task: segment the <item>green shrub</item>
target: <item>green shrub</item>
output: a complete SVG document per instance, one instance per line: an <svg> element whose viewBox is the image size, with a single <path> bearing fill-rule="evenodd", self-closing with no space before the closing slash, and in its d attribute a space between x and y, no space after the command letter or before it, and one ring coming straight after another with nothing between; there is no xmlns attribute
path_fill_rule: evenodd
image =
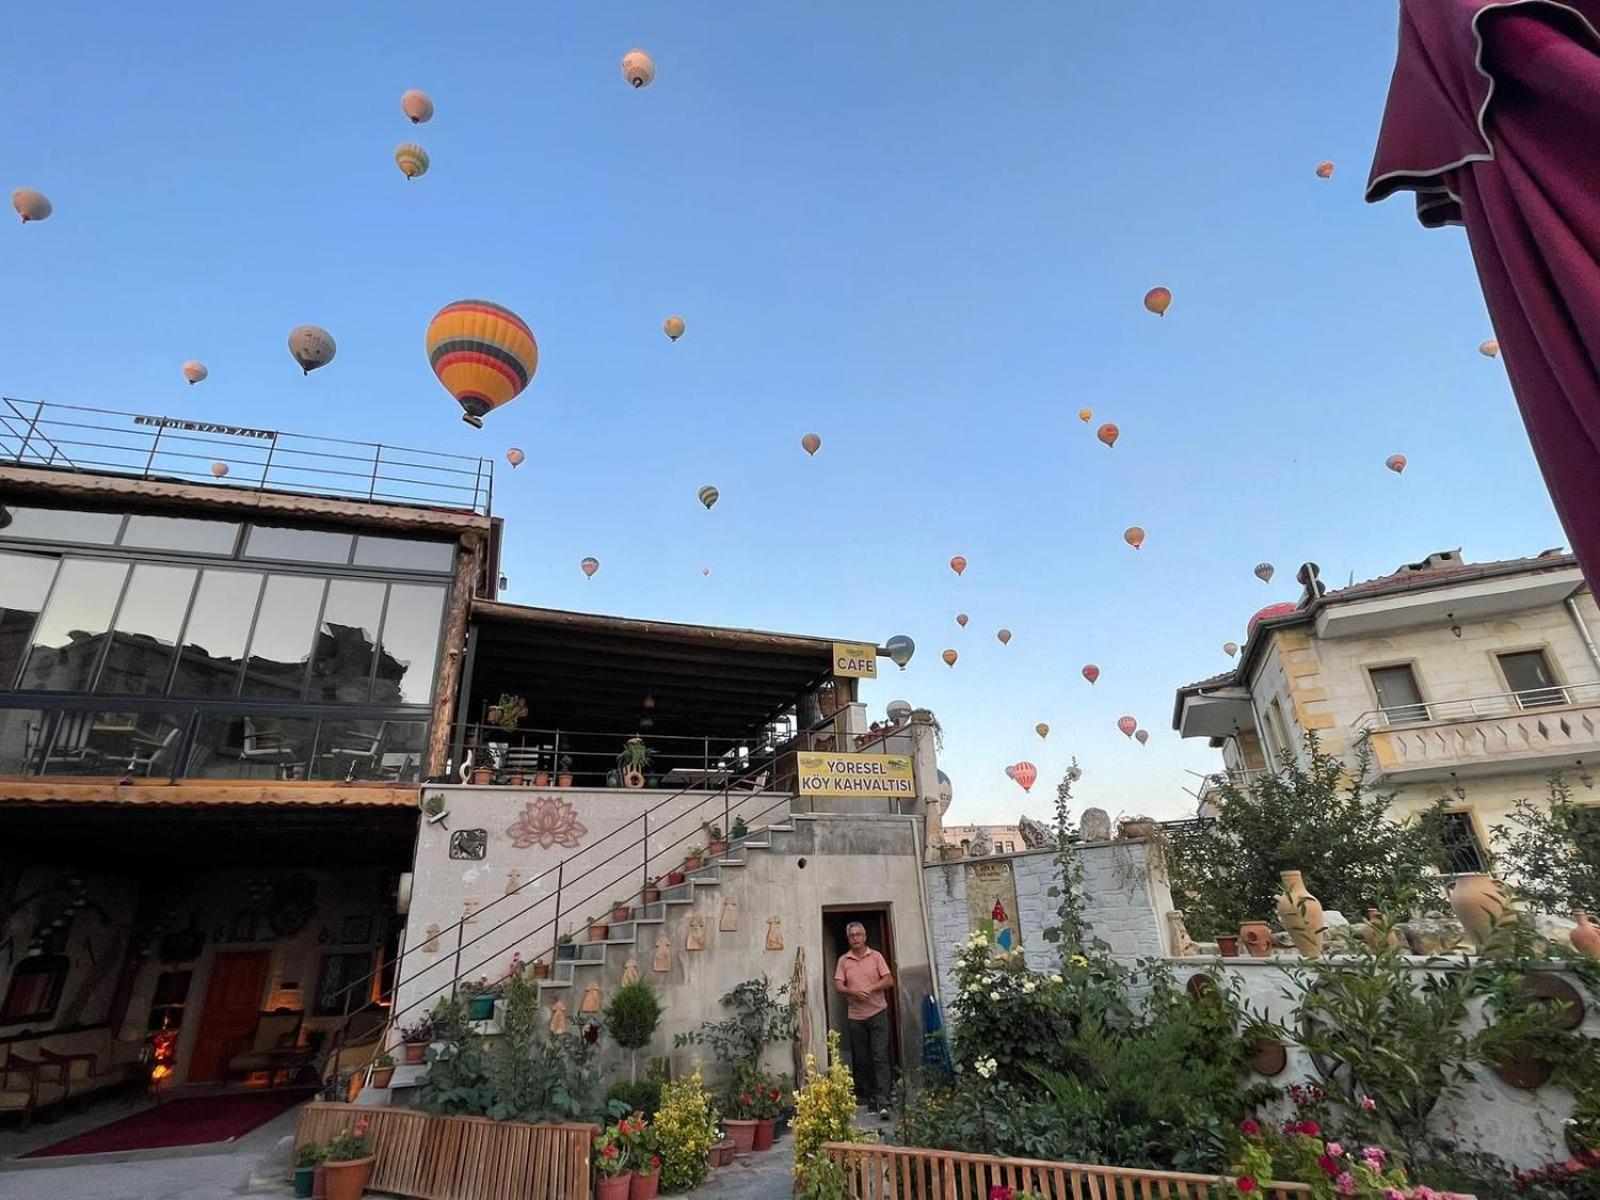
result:
<svg viewBox="0 0 1600 1200"><path fill-rule="evenodd" d="M648 1118L654 1118L660 1107L662 1094L662 1084L659 1080L648 1078L635 1081L615 1081L606 1092L608 1102L615 1102L625 1106L627 1112L641 1112Z"/></svg>
<svg viewBox="0 0 1600 1200"><path fill-rule="evenodd" d="M664 1192L686 1191L697 1186L707 1175L709 1150L716 1140L716 1117L700 1073L697 1069L690 1077L668 1084L663 1091L661 1105L652 1126L662 1162L659 1187Z"/></svg>
<svg viewBox="0 0 1600 1200"><path fill-rule="evenodd" d="M658 1025L662 1009L656 993L645 983L640 981L620 987L604 1010L604 1020L606 1031L618 1045L630 1051L630 1079L637 1079L636 1059L638 1050L649 1043Z"/></svg>

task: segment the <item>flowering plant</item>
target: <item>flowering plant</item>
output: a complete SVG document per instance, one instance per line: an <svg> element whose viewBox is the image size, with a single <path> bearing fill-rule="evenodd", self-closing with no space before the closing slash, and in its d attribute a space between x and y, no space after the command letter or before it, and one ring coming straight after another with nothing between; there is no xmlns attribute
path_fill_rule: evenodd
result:
<svg viewBox="0 0 1600 1200"><path fill-rule="evenodd" d="M631 1116L620 1119L615 1125L620 1143L631 1169L645 1173L659 1167L655 1134L653 1128L642 1112L636 1110Z"/></svg>
<svg viewBox="0 0 1600 1200"><path fill-rule="evenodd" d="M783 1093L781 1087L771 1077L761 1076L753 1081L752 1108L756 1119L765 1120L776 1118L783 1110Z"/></svg>
<svg viewBox="0 0 1600 1200"><path fill-rule="evenodd" d="M1010 1186L997 1185L989 1188L988 1200L1044 1200L1036 1193L1025 1190L1020 1190Z"/></svg>
<svg viewBox="0 0 1600 1200"><path fill-rule="evenodd" d="M1513 1176L1513 1184L1518 1193L1549 1200L1564 1198L1589 1200L1600 1195L1600 1150L1579 1149L1572 1158L1526 1172L1516 1171Z"/></svg>
<svg viewBox="0 0 1600 1200"><path fill-rule="evenodd" d="M628 1160L627 1147L619 1123L607 1126L594 1142L593 1157L595 1169L600 1176L606 1178L614 1178L622 1173Z"/></svg>
<svg viewBox="0 0 1600 1200"><path fill-rule="evenodd" d="M1281 1126L1247 1117L1239 1126L1243 1146L1233 1167L1234 1189L1244 1194L1284 1179L1307 1184L1315 1200L1455 1200L1452 1194L1409 1183L1404 1167L1383 1146L1371 1145L1361 1146L1324 1138L1323 1126L1314 1119L1300 1117Z"/></svg>

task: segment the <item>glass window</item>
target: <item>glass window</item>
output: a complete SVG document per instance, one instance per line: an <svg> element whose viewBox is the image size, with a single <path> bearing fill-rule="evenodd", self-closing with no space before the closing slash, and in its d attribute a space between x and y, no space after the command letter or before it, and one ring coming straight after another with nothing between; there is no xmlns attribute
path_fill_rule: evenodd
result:
<svg viewBox="0 0 1600 1200"><path fill-rule="evenodd" d="M47 714L38 709L0 709L0 776L14 776L36 774L41 760L47 732Z"/></svg>
<svg viewBox="0 0 1600 1200"><path fill-rule="evenodd" d="M1478 873L1486 871L1486 857L1479 842L1474 824L1469 811L1450 811L1443 814L1444 821L1441 834L1444 859L1440 866L1445 874Z"/></svg>
<svg viewBox="0 0 1600 1200"><path fill-rule="evenodd" d="M42 775L131 776L135 778L169 777L177 773L177 756L187 715L106 711L68 711L60 713L49 749L42 763Z"/></svg>
<svg viewBox="0 0 1600 1200"><path fill-rule="evenodd" d="M447 573L453 569L454 543L418 541L409 539L362 535L357 538L354 565Z"/></svg>
<svg viewBox="0 0 1600 1200"><path fill-rule="evenodd" d="M316 720L281 718L275 716L226 714L204 716L199 723L184 772L190 777L277 780L306 779L317 728Z"/></svg>
<svg viewBox="0 0 1600 1200"><path fill-rule="evenodd" d="M1427 707L1424 703L1411 666L1400 665L1368 669L1379 705L1389 724L1414 723L1429 720Z"/></svg>
<svg viewBox="0 0 1600 1200"><path fill-rule="evenodd" d="M1565 692L1558 684L1542 649L1523 652L1500 654L1498 658L1503 673L1520 706L1524 708L1545 707L1567 703Z"/></svg>
<svg viewBox="0 0 1600 1200"><path fill-rule="evenodd" d="M382 615L385 585L377 582L335 580L330 583L314 650L310 696L312 700L358 703L366 702L370 693L372 667L377 647L378 630Z"/></svg>
<svg viewBox="0 0 1600 1200"><path fill-rule="evenodd" d="M10 688L25 653L37 618L42 608L59 561L53 557L8 553L0 553L0 689Z"/></svg>
<svg viewBox="0 0 1600 1200"><path fill-rule="evenodd" d="M28 689L84 692L88 689L109 622L120 595L129 564L85 559L68 559L63 562L44 614L40 619L19 686Z"/></svg>
<svg viewBox="0 0 1600 1200"><path fill-rule="evenodd" d="M360 720L327 719L322 722L312 778L349 781L372 780L415 782L419 779L427 724L423 721Z"/></svg>
<svg viewBox="0 0 1600 1200"><path fill-rule="evenodd" d="M384 704L431 704L435 662L437 656L445 588L438 586L395 584L391 588L382 637L382 650L379 660L373 702Z"/></svg>
<svg viewBox="0 0 1600 1200"><path fill-rule="evenodd" d="M267 579L248 653L242 696L280 699L299 699L303 691L325 585L322 579L301 576L273 575Z"/></svg>
<svg viewBox="0 0 1600 1200"><path fill-rule="evenodd" d="M240 527L238 523L204 519L141 515L130 515L120 543L124 546L208 554L232 555L236 547Z"/></svg>
<svg viewBox="0 0 1600 1200"><path fill-rule="evenodd" d="M252 526L249 531L244 554L246 558L266 558L292 562L345 564L349 561L353 536L349 533L267 526Z"/></svg>
<svg viewBox="0 0 1600 1200"><path fill-rule="evenodd" d="M229 697L235 694L246 641L265 577L258 572L207 570L203 572L183 637L180 661L171 689L174 696Z"/></svg>
<svg viewBox="0 0 1600 1200"><path fill-rule="evenodd" d="M11 538L102 545L110 545L115 541L123 519L121 514L27 507L0 505L0 538Z"/></svg>
<svg viewBox="0 0 1600 1200"><path fill-rule="evenodd" d="M179 634L198 572L190 568L140 564L135 565L116 617L107 653L95 685L95 691L128 694L163 694L166 689Z"/></svg>

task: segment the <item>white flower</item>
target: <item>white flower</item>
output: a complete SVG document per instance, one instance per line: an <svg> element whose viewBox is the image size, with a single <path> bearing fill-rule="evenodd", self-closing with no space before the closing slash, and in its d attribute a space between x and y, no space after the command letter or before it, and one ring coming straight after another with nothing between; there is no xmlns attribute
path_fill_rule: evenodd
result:
<svg viewBox="0 0 1600 1200"><path fill-rule="evenodd" d="M999 1001L1001 997L999 991L992 991L988 994L991 1001Z"/></svg>
<svg viewBox="0 0 1600 1200"><path fill-rule="evenodd" d="M968 986L967 991L973 994L979 994L982 990L982 984L974 982Z"/></svg>
<svg viewBox="0 0 1600 1200"><path fill-rule="evenodd" d="M994 1075L997 1070L997 1061L991 1057L977 1060L973 1064L976 1072L985 1079Z"/></svg>
<svg viewBox="0 0 1600 1200"><path fill-rule="evenodd" d="M1021 986L1022 990L1025 994L1031 994L1036 988L1036 982L1030 978L1023 981Z"/></svg>
<svg viewBox="0 0 1600 1200"><path fill-rule="evenodd" d="M1050 976L1051 983L1058 985L1064 983L1063 978L1059 973L1055 973Z"/></svg>

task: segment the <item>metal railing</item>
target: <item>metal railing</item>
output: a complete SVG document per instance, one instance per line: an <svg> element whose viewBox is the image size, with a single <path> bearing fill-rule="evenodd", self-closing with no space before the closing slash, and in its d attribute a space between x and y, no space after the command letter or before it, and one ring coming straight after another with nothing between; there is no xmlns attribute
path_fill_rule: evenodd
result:
<svg viewBox="0 0 1600 1200"><path fill-rule="evenodd" d="M1361 734L1396 727L1407 727L1425 724L1461 722L1485 718L1498 718L1555 708L1600 704L1600 683L1556 685L1461 699L1398 705L1370 710L1361 714L1351 724Z"/></svg>
<svg viewBox="0 0 1600 1200"><path fill-rule="evenodd" d="M0 463L174 482L196 482L245 490L306 494L490 514L494 465L491 459L239 426L218 422L0 397Z"/></svg>

